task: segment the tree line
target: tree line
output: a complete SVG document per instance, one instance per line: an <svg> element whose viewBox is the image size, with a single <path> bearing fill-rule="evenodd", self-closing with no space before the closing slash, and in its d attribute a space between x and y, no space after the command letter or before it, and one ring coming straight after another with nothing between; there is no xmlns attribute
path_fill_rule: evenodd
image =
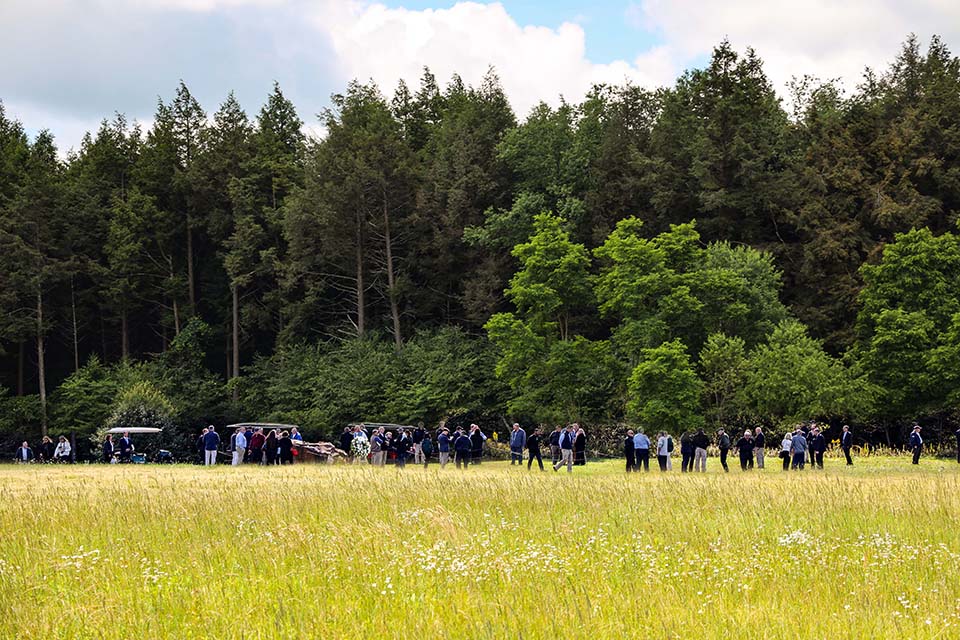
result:
<svg viewBox="0 0 960 640"><path fill-rule="evenodd" d="M306 138L301 117L277 85L252 119L230 94L211 115L181 82L170 101L160 100L148 131L118 114L84 137L79 149L62 158L49 132L28 138L21 123L0 112L0 432L12 438L53 429L91 432L121 416L156 415L183 428L236 418L293 420L320 436L352 420L513 419L669 425L778 423L805 418L852 422L894 444L908 421L922 418L938 429L956 421L960 324L960 243L954 230L960 199L960 62L936 36L925 50L911 36L885 72L867 71L854 91L809 76L792 81L787 103L778 98L756 53L719 44L706 67L685 72L671 87L596 86L580 104L538 105L518 121L492 69L477 87L454 76L443 88L427 68L415 90L401 82L389 99L372 83L351 82L321 115L325 136Z"/></svg>

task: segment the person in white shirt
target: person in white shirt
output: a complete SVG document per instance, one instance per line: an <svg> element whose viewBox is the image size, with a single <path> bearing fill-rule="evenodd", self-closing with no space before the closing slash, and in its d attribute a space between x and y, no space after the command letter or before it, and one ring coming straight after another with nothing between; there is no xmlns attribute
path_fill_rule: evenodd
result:
<svg viewBox="0 0 960 640"><path fill-rule="evenodd" d="M245 433L243 427L238 427L233 440L233 450L232 465L237 466L242 463L247 444Z"/></svg>
<svg viewBox="0 0 960 640"><path fill-rule="evenodd" d="M668 471L670 467L669 463L670 457L670 438L666 433L661 431L658 436L657 443L657 457L661 472Z"/></svg>
<svg viewBox="0 0 960 640"><path fill-rule="evenodd" d="M781 450L779 455L783 462L783 471L790 471L792 442L792 433L788 431L785 434L781 443Z"/></svg>
<svg viewBox="0 0 960 640"><path fill-rule="evenodd" d="M59 441L54 452L54 460L61 462L70 462L71 447L65 436L60 436Z"/></svg>

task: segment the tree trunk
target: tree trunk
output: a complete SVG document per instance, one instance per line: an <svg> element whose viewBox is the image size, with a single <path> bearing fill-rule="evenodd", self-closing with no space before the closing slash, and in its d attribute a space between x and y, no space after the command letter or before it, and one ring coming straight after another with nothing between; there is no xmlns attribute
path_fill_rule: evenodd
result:
<svg viewBox="0 0 960 640"><path fill-rule="evenodd" d="M397 300L396 284L395 281L390 228L389 217L386 197L384 197L383 208L384 235L389 297L395 345L397 350L402 349L402 343L400 319Z"/></svg>
<svg viewBox="0 0 960 640"><path fill-rule="evenodd" d="M22 339L18 344L17 382L17 396L24 396L24 378L25 356L25 343Z"/></svg>
<svg viewBox="0 0 960 640"><path fill-rule="evenodd" d="M357 220L356 237L356 278L357 330L358 336L363 336L365 332L365 298L363 274L363 269L362 220L358 214Z"/></svg>
<svg viewBox="0 0 960 640"><path fill-rule="evenodd" d="M187 217L187 259L188 281L189 297L190 311L191 315L195 315L196 311L195 283L194 276L193 243L192 222L192 218L189 214Z"/></svg>
<svg viewBox="0 0 960 640"><path fill-rule="evenodd" d="M79 370L78 332L77 316L76 311L74 280L71 276L71 305L72 321L74 368L75 373Z"/></svg>
<svg viewBox="0 0 960 640"><path fill-rule="evenodd" d="M239 352L239 305L238 288L236 284L231 287L232 295L232 377L234 379L239 378L240 359ZM233 401L238 402L238 390L235 384L233 388Z"/></svg>
<svg viewBox="0 0 960 640"><path fill-rule="evenodd" d="M129 357L129 343L128 320L126 309L123 309L121 313L122 350L122 360L127 360Z"/></svg>
<svg viewBox="0 0 960 640"><path fill-rule="evenodd" d="M171 298L174 323L175 337L179 335L180 331L180 322L179 309L176 295L174 293ZM173 282L175 278L172 255L167 257L169 279Z"/></svg>
<svg viewBox="0 0 960 640"><path fill-rule="evenodd" d="M41 435L46 436L48 432L47 409L47 403L45 373L45 349L43 329L43 307L42 292L38 283L36 295L36 318L38 365L38 378L41 413Z"/></svg>

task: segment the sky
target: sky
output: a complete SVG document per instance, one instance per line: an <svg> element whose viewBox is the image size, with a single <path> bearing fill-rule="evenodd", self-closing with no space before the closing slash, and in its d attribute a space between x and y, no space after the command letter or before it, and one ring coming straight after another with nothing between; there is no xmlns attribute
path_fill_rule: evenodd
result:
<svg viewBox="0 0 960 640"><path fill-rule="evenodd" d="M960 52L960 3L955 0L659 0L513 0L460 2L447 0L0 0L0 97L8 115L19 119L31 135L49 128L63 152L78 147L85 131L97 129L99 121L119 113L148 126L159 100L170 101L181 78L211 115L231 90L251 116L259 110L276 80L304 118L308 133L322 135L317 116L351 79L374 80L389 97L401 78L414 88L427 65L444 85L455 72L469 84L478 84L487 69L494 67L520 119L539 102L579 101L594 83L630 83L651 88L672 84L683 70L704 65L713 47L726 37L739 52L752 46L764 61L766 71L782 96L791 77L811 75L855 86L867 66L883 71L912 32L925 44L937 33L954 53Z"/></svg>

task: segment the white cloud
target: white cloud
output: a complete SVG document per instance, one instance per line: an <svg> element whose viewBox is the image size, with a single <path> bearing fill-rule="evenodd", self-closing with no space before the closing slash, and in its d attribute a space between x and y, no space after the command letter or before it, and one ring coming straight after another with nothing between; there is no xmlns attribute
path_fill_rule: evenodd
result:
<svg viewBox="0 0 960 640"><path fill-rule="evenodd" d="M616 61L605 65L589 62L585 52L585 31L578 23L566 22L555 28L519 25L501 4L459 3L448 9L415 11L389 8L383 5L353 2L324 5L313 17L316 27L327 31L338 60L350 77L375 79L385 91L391 91L401 78L415 85L425 64L441 80L458 73L468 83L477 84L490 66L494 67L515 109L522 116L541 99L556 104L561 94L569 100L578 100L596 83L622 83L628 81L650 87L673 81L676 69L662 50L655 50L640 56L634 62Z"/></svg>
<svg viewBox="0 0 960 640"><path fill-rule="evenodd" d="M644 0L631 6L627 13L631 23L659 34L672 50L676 67L681 67L708 54L713 47L726 36L738 50L751 45L764 62L765 68L775 87L781 91L790 79L808 74L824 79L841 78L848 88L857 85L866 66L882 71L892 60L901 44L912 31L924 40L937 33L956 52L960 43L960 3L941 0L843 0L808 0L802 3L791 0L729 0L722 2L707 0Z"/></svg>
<svg viewBox="0 0 960 640"><path fill-rule="evenodd" d="M592 38L603 39L603 24L578 19L553 27L519 24L500 3L460 2L447 9L409 10L363 0L13 0L0 0L0 98L30 129L51 128L63 147L78 146L80 129L118 111L142 121L150 120L158 95L169 100L179 80L184 79L209 112L232 90L251 114L259 108L276 79L307 122L316 123L315 115L328 105L329 93L342 90L350 78L374 79L388 96L402 77L415 89L425 65L444 83L456 72L468 83L477 84L490 66L494 66L520 118L541 99L556 104L560 95L577 102L593 84L630 82L647 87L669 85L685 67L701 63L719 41L727 36L738 50L753 45L780 92L791 77L810 73L825 78L841 76L854 85L866 65L885 68L908 33L915 32L925 40L937 32L954 51L960 49L960 3L943 0L845 0L810 0L804 3L787 0L638 0L624 12L624 21L655 36L660 45L623 54L622 59L603 64L591 62L586 52L585 23Z"/></svg>

